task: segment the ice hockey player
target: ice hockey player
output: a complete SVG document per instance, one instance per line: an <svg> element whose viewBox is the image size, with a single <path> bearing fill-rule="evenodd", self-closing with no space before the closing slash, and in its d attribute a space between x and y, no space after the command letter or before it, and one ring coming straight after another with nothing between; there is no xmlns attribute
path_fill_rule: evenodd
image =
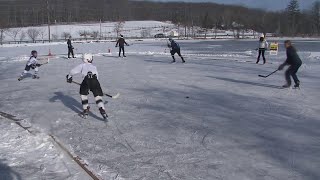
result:
<svg viewBox="0 0 320 180"><path fill-rule="evenodd" d="M171 53L173 59L172 63L175 63L176 61L174 55L177 53L181 58L183 63L185 63L185 61L181 54L181 52L179 44L176 42L171 38L169 38L170 45L169 43L168 46L170 48L171 48L170 54Z"/></svg>
<svg viewBox="0 0 320 180"><path fill-rule="evenodd" d="M117 42L116 47L120 46L119 47L119 57L121 57L121 50L123 53L123 57L127 57L125 55L125 51L124 47L125 45L129 46L129 45L125 40L123 35L120 35L120 37Z"/></svg>
<svg viewBox="0 0 320 180"><path fill-rule="evenodd" d="M27 74L32 68L34 71L34 75L31 77L34 79L39 79L38 73L39 69L39 67L42 65L38 63L37 56L38 55L37 51L33 50L31 53L31 56L28 61L25 67L25 69L23 73L22 73L18 79L19 81L23 80L23 79L26 73Z"/></svg>
<svg viewBox="0 0 320 180"><path fill-rule="evenodd" d="M294 89L295 88L299 88L300 86L300 82L296 74L301 66L302 64L302 62L295 48L295 47L292 46L292 42L290 40L286 40L285 42L285 46L286 50L287 58L285 62L279 66L278 70L283 70L286 65L289 65L289 67L285 73L286 82L288 82L282 87L287 88L291 87L291 77L290 77L291 75L293 79L295 83Z"/></svg>
<svg viewBox="0 0 320 180"><path fill-rule="evenodd" d="M92 54L84 54L83 57L83 63L77 66L73 69L70 72L66 77L68 83L72 83L73 81L73 76L77 74L82 74L83 80L80 87L80 94L82 102L83 107L83 111L84 112L80 113L80 117L87 118L90 108L88 103L88 99L89 91L93 93L96 103L99 108L99 110L104 119L107 119L108 117L106 113L102 97L103 96L103 92L101 88L100 84L98 80L98 74L96 66L92 65L93 59L93 58Z"/></svg>
<svg viewBox="0 0 320 180"><path fill-rule="evenodd" d="M268 43L265 39L264 35L261 35L259 42L259 47L258 49L259 53L256 64L258 64L260 60L261 55L262 55L264 63L264 64L266 63L265 52L268 48L269 44Z"/></svg>
<svg viewBox="0 0 320 180"><path fill-rule="evenodd" d="M71 37L72 36L70 36L67 41L68 49L68 58L71 58L70 56L72 53L72 58L73 58L75 58L74 53L73 49L74 51L74 47L72 46Z"/></svg>

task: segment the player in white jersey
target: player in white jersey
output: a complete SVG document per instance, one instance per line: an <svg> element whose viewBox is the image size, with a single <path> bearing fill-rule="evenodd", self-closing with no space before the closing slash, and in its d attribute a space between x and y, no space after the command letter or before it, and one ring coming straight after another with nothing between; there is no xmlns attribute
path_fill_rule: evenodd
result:
<svg viewBox="0 0 320 180"><path fill-rule="evenodd" d="M38 67L39 67L42 65L38 63L37 56L38 55L37 51L33 50L31 53L31 57L29 59L27 63L24 71L20 76L18 80L20 81L24 78L25 74L27 74L32 68L35 71L33 76L31 77L34 79L39 79L38 73L39 69Z"/></svg>
<svg viewBox="0 0 320 180"><path fill-rule="evenodd" d="M93 60L93 56L90 54L84 54L83 59L84 63L81 64L72 69L68 75L66 76L67 80L68 83L72 83L73 80L72 77L77 74L82 74L83 80L80 87L80 92L83 108L83 113L81 113L82 117L85 118L87 117L90 109L88 102L88 98L89 92L90 90L92 92L95 98L96 103L99 108L99 110L104 119L107 119L108 116L107 116L102 98L103 94L100 84L98 80L98 75L97 68L92 64Z"/></svg>

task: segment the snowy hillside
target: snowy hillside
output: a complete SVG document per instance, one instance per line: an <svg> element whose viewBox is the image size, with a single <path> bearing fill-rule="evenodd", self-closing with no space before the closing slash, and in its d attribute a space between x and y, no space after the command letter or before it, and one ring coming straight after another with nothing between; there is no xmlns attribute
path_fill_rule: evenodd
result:
<svg viewBox="0 0 320 180"><path fill-rule="evenodd" d="M301 90L280 89L285 82L283 72L279 72L268 78L259 78L259 74L267 74L278 68L279 64L285 60L286 55L282 45L278 56L267 55L267 65L255 65L257 42L248 40L201 40L179 41L182 51L187 63L183 65L177 56L177 64L172 64L165 40L149 40L141 41L129 40L130 46L126 47L128 58L118 58L114 42L74 44L77 58L66 60L66 43L41 46L25 46L15 47L5 46L0 48L0 111L14 115L23 120L23 124L39 132L32 136L7 118L0 118L0 171L11 177L20 177L24 179L85 180L89 179L76 173L86 173L64 155L47 137L51 135L58 139L74 157L78 157L93 174L103 180L196 180L213 180L217 179L236 180L278 180L282 179L303 180L320 180L320 131L319 80L320 66L319 41L298 41L294 42L303 60L303 64L298 74L301 80ZM73 67L81 63L81 53L89 52L94 54L94 62L99 72L99 79L105 92L112 94L120 93L120 99L104 98L109 118L108 124L102 120L91 94L89 101L92 109L88 119L84 120L77 115L82 109L78 85L66 83L66 76ZM49 47L53 53L49 64L40 67L39 80L33 80L30 76L18 83L17 78L23 70L31 50L36 49L42 55L47 54ZM82 81L81 76L75 76L74 81ZM106 52L111 47L111 53Z"/></svg>
<svg viewBox="0 0 320 180"><path fill-rule="evenodd" d="M51 37L54 41L61 40L65 40L65 35L70 34L73 39L86 39L82 34L87 33L87 38L92 39L92 34L96 32L98 40L100 37L100 31L101 33L102 39L107 39L114 38L118 35L115 31L115 27L118 22L105 22L100 24L101 23L92 23L61 25L57 25L53 24L51 27ZM155 35L160 33L166 36L172 36L170 35L179 36L184 36L185 32L184 27L173 24L170 22L148 21L124 21L120 33L127 37L134 38L139 38L143 37L148 38L153 38ZM14 28L8 29L5 35L4 42L13 41L31 41L31 39L28 35L28 30L36 29L39 33L36 39L39 41L48 39L48 26L40 26L38 27L34 27ZM206 32L197 26L192 28L187 28L187 33L191 36L198 36L203 38L206 33L208 38L214 38L212 37L223 38L234 38L234 32L230 30L228 31L224 31L220 30L216 31L213 29ZM259 36L259 33L250 30L240 34L241 37L246 38L254 38L254 36Z"/></svg>
<svg viewBox="0 0 320 180"><path fill-rule="evenodd" d="M150 29L150 33L154 35L160 33L172 30L175 26L169 22L149 21L126 21L123 25L122 33L129 37L141 37L141 31L145 29ZM63 33L69 33L75 39L80 38L80 33L84 31L89 33L96 32L100 32L100 23L88 23L84 24L80 24L60 25L51 25L51 34L59 39L63 39ZM104 23L101 23L101 32L103 37L116 37L117 34L114 30L116 22L108 22ZM36 29L44 33L44 38L47 39L48 33L47 34L48 28L47 26L39 26L41 27L36 27L14 28L10 30L19 30L20 32L18 36L18 40L21 32L27 32L31 28ZM12 40L11 36L7 36L5 40ZM41 35L39 35L38 40L42 39ZM26 36L26 40L30 40L30 38Z"/></svg>

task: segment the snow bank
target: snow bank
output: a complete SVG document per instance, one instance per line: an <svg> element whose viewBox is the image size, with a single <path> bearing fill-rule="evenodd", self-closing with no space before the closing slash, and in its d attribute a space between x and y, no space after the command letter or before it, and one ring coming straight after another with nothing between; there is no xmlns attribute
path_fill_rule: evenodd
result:
<svg viewBox="0 0 320 180"><path fill-rule="evenodd" d="M57 179L55 180L64 179L85 179L89 177L78 169L75 164L66 158L64 154L58 151L50 140L49 137L43 134L39 134L35 136L30 134L10 120L0 117L0 135L1 133L0 142L0 179L6 180L23 179Z"/></svg>
<svg viewBox="0 0 320 180"><path fill-rule="evenodd" d="M311 52L309 58L313 59L314 60L320 60L320 52Z"/></svg>

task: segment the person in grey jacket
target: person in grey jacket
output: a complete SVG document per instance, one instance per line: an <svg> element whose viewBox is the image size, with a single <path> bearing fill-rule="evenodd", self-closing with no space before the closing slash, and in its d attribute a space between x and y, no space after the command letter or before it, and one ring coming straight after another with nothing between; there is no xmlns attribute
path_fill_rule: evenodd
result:
<svg viewBox="0 0 320 180"><path fill-rule="evenodd" d="M260 37L259 44L259 49L258 47L259 53L256 64L258 64L260 60L261 55L262 55L264 63L264 64L266 63L265 52L268 48L269 44L268 43L265 39L264 37Z"/></svg>

